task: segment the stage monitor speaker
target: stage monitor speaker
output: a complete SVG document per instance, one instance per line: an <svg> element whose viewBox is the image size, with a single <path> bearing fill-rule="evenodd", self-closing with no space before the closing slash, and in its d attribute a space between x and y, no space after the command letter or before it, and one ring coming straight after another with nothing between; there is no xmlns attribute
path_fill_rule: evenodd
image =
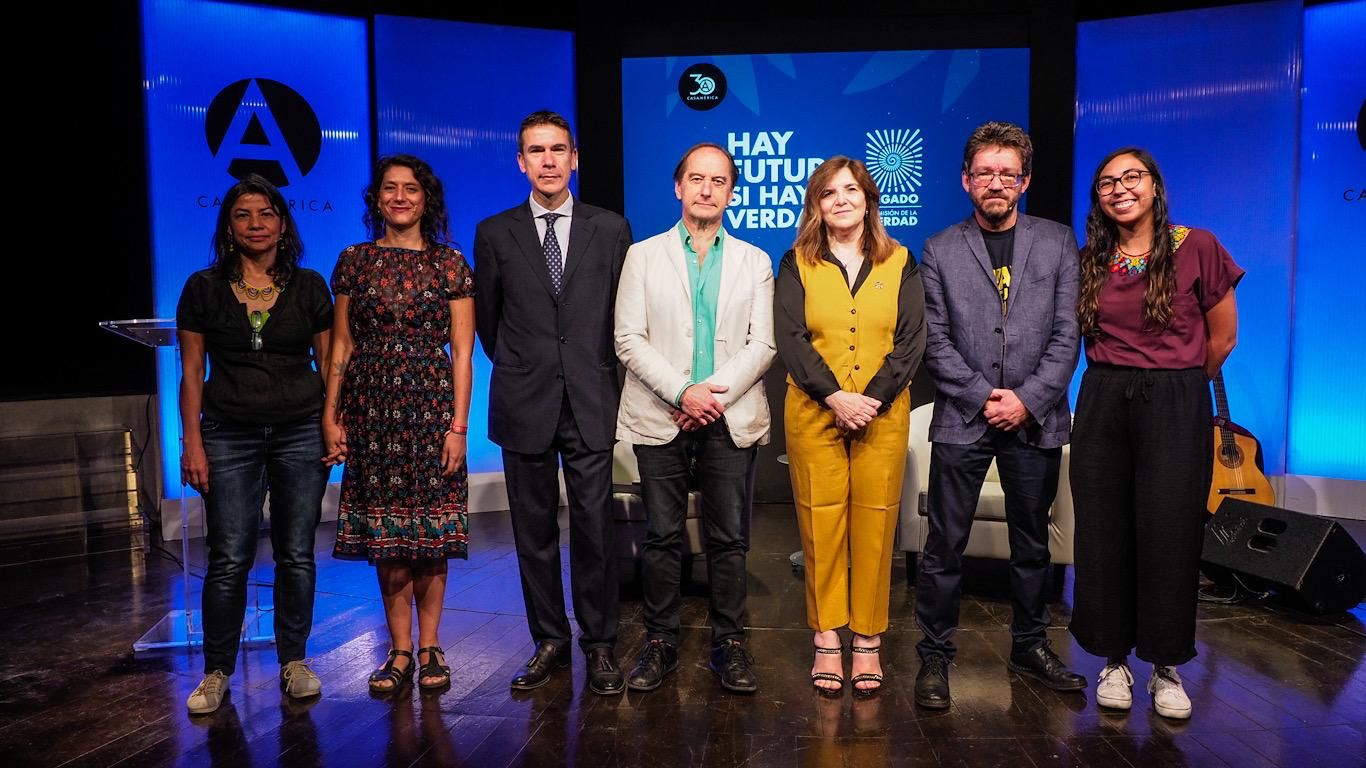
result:
<svg viewBox="0 0 1366 768"><path fill-rule="evenodd" d="M1301 609L1314 614L1336 613L1356 606L1366 595L1366 555L1347 532L1335 520L1226 497L1206 527L1202 556L1205 562L1269 582Z"/></svg>

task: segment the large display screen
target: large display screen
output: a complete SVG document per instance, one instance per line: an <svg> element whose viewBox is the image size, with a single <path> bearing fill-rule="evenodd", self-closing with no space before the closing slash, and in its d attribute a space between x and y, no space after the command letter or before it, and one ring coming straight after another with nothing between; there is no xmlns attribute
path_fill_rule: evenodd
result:
<svg viewBox="0 0 1366 768"><path fill-rule="evenodd" d="M703 141L725 145L735 156L740 175L723 223L729 233L764 249L776 264L793 242L810 172L829 156L846 155L864 161L880 187L882 217L891 234L917 254L927 237L968 215L971 209L960 182L963 146L974 127L991 119L1027 125L1029 56L1027 49L987 49L631 58L622 61L625 209L638 240L662 231L679 221L681 210L671 182L674 168L686 148Z"/></svg>

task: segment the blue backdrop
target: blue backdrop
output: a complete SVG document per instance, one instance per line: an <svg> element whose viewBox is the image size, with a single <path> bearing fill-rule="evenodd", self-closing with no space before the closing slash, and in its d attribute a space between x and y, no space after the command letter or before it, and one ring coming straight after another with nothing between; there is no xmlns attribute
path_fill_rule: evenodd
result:
<svg viewBox="0 0 1366 768"><path fill-rule="evenodd" d="M842 153L867 162L883 193L882 214L891 234L917 253L928 236L970 214L971 207L960 185L961 151L970 132L987 119L1027 124L1029 51L1022 49L996 49L646 58L625 59L622 63L625 209L638 240L675 225L682 209L673 192L672 172L684 149L704 140L730 147L741 173L724 225L731 233L766 250L776 264L793 241L809 172L825 158Z"/></svg>
<svg viewBox="0 0 1366 768"><path fill-rule="evenodd" d="M233 174L254 169L275 177L290 205L305 246L303 264L329 278L338 251L357 237L362 206L358 192L369 167L370 147L366 25L360 20L226 3L143 0L145 86L153 249L154 314L171 318L187 275L208 265L219 196L236 181ZM178 370L172 350L158 354L163 482L166 497L179 495Z"/></svg>
<svg viewBox="0 0 1366 768"><path fill-rule="evenodd" d="M1285 1L1083 23L1078 26L1074 201L1074 225L1081 240L1089 207L1089 189L1096 166L1105 154L1124 145L1148 148L1159 164L1167 182L1172 223L1211 229L1247 273L1236 292L1239 309L1239 342L1224 368L1233 419L1251 429L1264 445L1267 473L1278 474L1285 470L1293 249L1300 13L1300 3Z"/></svg>
<svg viewBox="0 0 1366 768"><path fill-rule="evenodd" d="M1355 405L1354 390L1366 381L1366 350L1361 333L1366 324L1366 300L1356 268L1366 251L1360 234L1366 229L1366 125L1366 28L1366 0L1309 7L1305 13L1302 119L1301 126L1298 246L1296 256L1288 470L1295 473L1366 481L1366 412Z"/></svg>
<svg viewBox="0 0 1366 768"><path fill-rule="evenodd" d="M473 264L471 252L476 224L484 218L526 200L531 188L516 164L518 125L527 114L540 109L556 110L575 123L574 40L572 33L397 17L375 17L375 75L380 155L406 151L428 160L444 183L453 236ZM490 364L477 346L467 458L471 472L501 471L501 452L487 440L487 398ZM592 163L592 153L584 153L582 160ZM577 193L576 178L570 186Z"/></svg>
<svg viewBox="0 0 1366 768"><path fill-rule="evenodd" d="M186 276L207 264L217 199L246 169L275 174L291 204L306 246L305 265L330 278L337 254L347 245L365 239L361 197L372 163L369 41L364 20L221 3L145 0L143 13L154 254L155 314L170 318ZM379 153L412 152L430 161L445 183L453 236L462 246L471 243L476 221L525 199L530 188L516 166L517 126L526 113L549 108L574 118L573 37L571 33L379 16L374 21L374 71ZM178 368L168 350L158 360L165 494L176 496L179 460L176 403ZM476 351L476 376L471 413L469 468L475 472L501 470L500 453L486 440L488 362Z"/></svg>

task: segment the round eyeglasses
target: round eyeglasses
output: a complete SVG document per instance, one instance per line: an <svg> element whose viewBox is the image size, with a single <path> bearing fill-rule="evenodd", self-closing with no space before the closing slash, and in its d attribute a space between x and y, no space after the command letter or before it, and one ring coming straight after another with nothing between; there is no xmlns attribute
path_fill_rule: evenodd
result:
<svg viewBox="0 0 1366 768"><path fill-rule="evenodd" d="M1136 188L1144 175L1150 175L1148 171L1138 170L1129 170L1117 177L1103 177L1097 180L1095 187L1097 193L1102 196L1111 194L1114 190L1117 181L1125 190L1132 190Z"/></svg>

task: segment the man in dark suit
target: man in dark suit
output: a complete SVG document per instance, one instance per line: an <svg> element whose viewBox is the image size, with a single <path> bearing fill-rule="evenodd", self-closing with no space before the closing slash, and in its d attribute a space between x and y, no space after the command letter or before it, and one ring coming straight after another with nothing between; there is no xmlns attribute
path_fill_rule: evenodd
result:
<svg viewBox="0 0 1366 768"><path fill-rule="evenodd" d="M1084 690L1086 679L1067 670L1046 641L1050 510L1058 488L1062 446L1069 441L1071 421L1066 392L1078 359L1079 335L1076 313L1079 275L1077 246L1070 227L1018 213L1017 204L1030 184L1032 141L1017 125L991 122L979 127L966 143L961 181L975 208L972 217L929 238L920 261L926 296L927 345L924 359L937 387L930 430L932 445L927 509L929 528L917 590L917 623L925 635L917 647L923 662L915 683L915 703L932 709L949 707L948 665L957 650L951 638L958 625L962 562L984 478L994 458L1004 491L1010 548L1013 647L1007 666L1056 690Z"/></svg>
<svg viewBox="0 0 1366 768"><path fill-rule="evenodd" d="M479 223L474 246L477 327L482 346L493 365L490 387L489 438L503 448L504 472L528 622L536 652L510 686L521 691L545 684L555 668L568 665L571 630L564 607L559 544L559 466L562 459L569 507L571 579L574 612L581 631L580 646L587 658L590 690L599 694L619 694L626 688L614 654L618 609L611 495L612 456L619 392L613 337L613 308L617 282L631 237L629 225L620 215L574 200L567 185L577 165L577 152L568 122L558 114L543 111L531 114L520 125L517 163L532 185L529 200Z"/></svg>

